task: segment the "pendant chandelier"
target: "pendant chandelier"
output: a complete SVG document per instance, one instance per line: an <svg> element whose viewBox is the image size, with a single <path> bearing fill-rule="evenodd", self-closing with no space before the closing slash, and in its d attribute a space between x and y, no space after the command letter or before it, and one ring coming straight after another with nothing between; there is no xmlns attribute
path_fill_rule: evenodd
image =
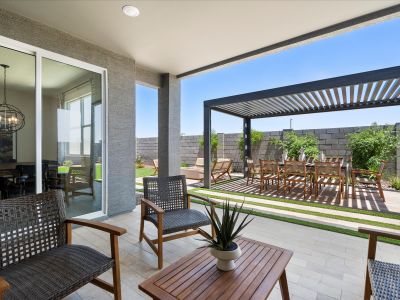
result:
<svg viewBox="0 0 400 300"><path fill-rule="evenodd" d="M4 70L4 83L3 87L4 91L3 96L3 102L0 106L0 134L11 134L23 128L25 124L25 117L23 113L16 107L10 104L7 104L6 85L6 72L9 66L4 64L0 64L0 65Z"/></svg>

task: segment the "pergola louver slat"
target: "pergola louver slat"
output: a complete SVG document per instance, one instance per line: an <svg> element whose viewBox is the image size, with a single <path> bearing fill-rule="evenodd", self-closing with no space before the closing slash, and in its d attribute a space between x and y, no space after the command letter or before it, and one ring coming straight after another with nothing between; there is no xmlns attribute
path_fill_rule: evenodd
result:
<svg viewBox="0 0 400 300"><path fill-rule="evenodd" d="M389 80L385 81L385 82L382 88L381 89L381 90L377 96L377 99L384 99L384 97L386 94L389 88L392 84L394 80L395 79L393 79Z"/></svg>
<svg viewBox="0 0 400 300"><path fill-rule="evenodd" d="M361 105L360 104L361 101L364 88L364 84L359 84L358 86L357 101L357 105Z"/></svg>
<svg viewBox="0 0 400 300"><path fill-rule="evenodd" d="M339 89L338 88L334 88L334 92L336 104L339 108L342 105L339 93Z"/></svg>
<svg viewBox="0 0 400 300"><path fill-rule="evenodd" d="M367 86L366 92L365 92L363 101L364 103L364 104L368 102L369 95L370 95L373 84L373 82L369 82Z"/></svg>
<svg viewBox="0 0 400 300"><path fill-rule="evenodd" d="M400 79L396 79L392 85L392 86L389 90L386 95L386 98L391 99L392 99L394 94L396 90L400 85Z"/></svg>
<svg viewBox="0 0 400 300"><path fill-rule="evenodd" d="M348 105L348 101L347 96L346 86L342 87L341 86L342 101L344 106L347 106Z"/></svg>
<svg viewBox="0 0 400 300"><path fill-rule="evenodd" d="M383 81L378 81L375 86L374 89L374 90L371 96L370 101L376 101L377 99L376 100L377 95L380 90L381 87L383 83Z"/></svg>
<svg viewBox="0 0 400 300"><path fill-rule="evenodd" d="M354 97L355 89L354 85L351 85L350 88L350 105L353 106L354 104Z"/></svg>

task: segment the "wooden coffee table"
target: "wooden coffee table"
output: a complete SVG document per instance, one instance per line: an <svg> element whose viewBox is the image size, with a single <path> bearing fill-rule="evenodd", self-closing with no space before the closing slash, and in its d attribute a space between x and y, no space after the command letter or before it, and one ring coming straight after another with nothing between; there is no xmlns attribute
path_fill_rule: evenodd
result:
<svg viewBox="0 0 400 300"><path fill-rule="evenodd" d="M201 248L182 258L140 284L138 288L155 299L169 300L176 299L242 299L266 299L279 279L283 299L289 299L289 295L285 268L294 252L246 238L242 237L236 240L242 250L242 255L236 262L236 269L228 272L222 272L216 268L216 259L211 256L209 248Z"/></svg>

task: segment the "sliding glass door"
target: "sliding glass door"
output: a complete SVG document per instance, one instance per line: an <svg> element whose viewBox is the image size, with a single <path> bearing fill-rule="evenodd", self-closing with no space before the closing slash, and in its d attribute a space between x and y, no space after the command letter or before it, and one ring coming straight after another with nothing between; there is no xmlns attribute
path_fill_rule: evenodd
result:
<svg viewBox="0 0 400 300"><path fill-rule="evenodd" d="M0 103L6 102L21 111L25 125L20 129L13 131L19 123L14 116L0 110L0 198L8 198L54 190L61 190L64 195L68 217L83 216L90 218L106 214L106 177L105 133L106 73L105 69L11 40L0 37L0 65L6 66L0 68ZM4 78L4 67L6 71L6 78ZM4 132L10 128L10 133Z"/></svg>
<svg viewBox="0 0 400 300"><path fill-rule="evenodd" d="M67 212L69 217L93 213L102 209L102 128L101 124L102 102L101 75L84 69L49 59L42 58L42 118L43 122L42 157L44 184L42 188L46 190L59 189L64 192L67 206Z"/></svg>

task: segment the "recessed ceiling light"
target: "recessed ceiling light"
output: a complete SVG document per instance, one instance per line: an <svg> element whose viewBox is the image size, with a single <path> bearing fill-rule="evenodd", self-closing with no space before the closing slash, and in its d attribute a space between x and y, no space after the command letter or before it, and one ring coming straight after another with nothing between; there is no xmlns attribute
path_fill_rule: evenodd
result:
<svg viewBox="0 0 400 300"><path fill-rule="evenodd" d="M130 17L135 17L139 16L140 12L138 8L130 5L126 5L122 7L122 9L125 15L129 16Z"/></svg>

